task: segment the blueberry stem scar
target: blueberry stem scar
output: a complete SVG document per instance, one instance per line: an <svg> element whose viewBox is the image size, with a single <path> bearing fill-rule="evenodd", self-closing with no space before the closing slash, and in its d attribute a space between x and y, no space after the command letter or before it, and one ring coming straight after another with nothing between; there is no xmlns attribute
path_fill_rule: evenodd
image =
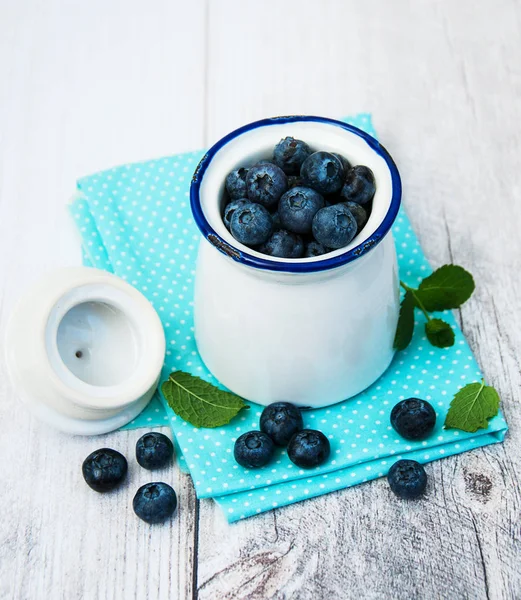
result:
<svg viewBox="0 0 521 600"><path fill-rule="evenodd" d="M418 296L415 289L410 287L404 283L405 282L400 281L400 285L404 288L406 292L410 292L414 298L416 306L420 309L428 321L432 320Z"/></svg>

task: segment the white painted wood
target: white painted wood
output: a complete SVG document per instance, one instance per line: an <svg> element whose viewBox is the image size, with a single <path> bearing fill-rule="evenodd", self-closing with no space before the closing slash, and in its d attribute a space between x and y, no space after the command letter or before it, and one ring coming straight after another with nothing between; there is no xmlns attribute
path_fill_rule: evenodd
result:
<svg viewBox="0 0 521 600"><path fill-rule="evenodd" d="M403 176L405 204L429 258L436 266L452 260L472 270L479 287L460 313L462 325L489 381L499 389L511 430L505 443L431 464L429 494L423 503L403 503L394 498L382 480L265 514L229 527L212 501L196 502L189 479L175 470L161 474L180 491L180 513L171 526L147 528L133 517L130 506L134 489L148 477L131 467L131 484L114 495L99 497L85 487L78 474L83 457L104 443L131 455L139 432L111 434L98 440L77 439L54 433L32 420L18 403L0 361L0 501L0 598L193 598L209 599L320 598L521 598L521 497L520 320L521 130L521 4L511 0L417 1L298 0L249 2L239 0L70 2L62 0L0 0L0 336L10 307L26 283L53 266L79 263L79 250L63 206L78 176L110 165L206 145L238 125L263 116L288 113L313 113L334 116L371 110L381 139L397 160Z"/></svg>
<svg viewBox="0 0 521 600"><path fill-rule="evenodd" d="M204 2L49 1L0 0L0 280L2 336L6 317L15 299L28 283L55 266L80 263L79 245L65 208L78 176L115 164L203 146L204 37ZM97 439L80 439L58 434L33 420L19 403L6 378L2 357L0 361L0 411L1 503L4 509L0 527L0 598L32 599L117 598L192 598L195 518L195 498L189 478L176 470L152 476L171 481L179 494L180 512L170 527L151 528L138 521L130 508L137 486L151 480L149 475L130 460L130 484L115 494L99 497L81 482L80 466L87 453L103 445L113 446L132 458L139 431L113 434Z"/></svg>

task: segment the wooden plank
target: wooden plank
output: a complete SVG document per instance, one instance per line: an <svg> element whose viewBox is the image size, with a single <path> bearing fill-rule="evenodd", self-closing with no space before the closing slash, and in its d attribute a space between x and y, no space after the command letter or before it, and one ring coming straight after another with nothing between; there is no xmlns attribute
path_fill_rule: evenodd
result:
<svg viewBox="0 0 521 600"><path fill-rule="evenodd" d="M262 5L236 0L140 3L136 1L80 4L57 0L2 3L0 42L0 337L12 302L26 283L53 266L79 262L78 247L63 206L77 176L109 165L208 144L239 124L268 115L307 112L333 116L372 110L379 133L398 162L403 174L406 206L429 257L436 265L453 260L472 270L479 285L475 295L461 312L462 325L489 380L500 390L511 432L505 443L432 464L429 496L421 503L403 503L393 498L383 480L282 509L229 527L212 501L196 502L189 479L176 470L164 474L180 493L180 513L170 527L146 528L133 517L130 506L134 490L149 478L131 466L130 485L113 495L100 498L83 485L77 474L82 460L93 448L106 443L131 456L138 432L112 434L96 440L75 439L55 433L29 418L9 385L0 360L0 405L3 519L0 523L0 597L5 598L294 598L521 598L520 482L521 452L516 441L521 427L519 358L521 349L518 267L521 259L519 190L521 64L518 57L521 32L520 3L475 1L393 2L265 0Z"/></svg>
<svg viewBox="0 0 521 600"><path fill-rule="evenodd" d="M49 269L67 264L80 264L79 244L65 207L78 176L116 164L203 146L204 141L203 90L204 31L196 25L204 20L204 2L156 1L152 5L136 1L103 2L95 0L85 3L54 0L46 1L1 2L0 43L0 293L3 297L0 326L3 331L7 314L23 288ZM0 443L3 517L0 522L0 597L17 599L132 598L191 598L197 516L194 493L189 477L175 470L152 474L138 468L132 456L140 431L118 433L91 439L73 438L57 433L31 419L8 382L3 362L0 358ZM104 445L120 449L130 460L129 484L114 494L99 496L81 481L81 462L93 450ZM139 486L152 478L170 481L179 494L180 513L170 526L151 527L139 521L132 511L132 497Z"/></svg>
<svg viewBox="0 0 521 600"><path fill-rule="evenodd" d="M517 398L521 384L518 361L521 350L518 271L521 249L519 233L521 174L516 166L521 149L518 96L521 68L519 60L520 28L519 3L495 3L493 19L486 2L322 2L284 2L263 2L263 8L236 0L227 0L210 12L209 132L212 139L249 120L269 115L306 112L337 116L363 110L372 110L382 140L398 161L404 180L404 201L429 258L436 266L452 260L473 272L479 285L475 295L461 311L461 321L488 379L499 389L511 431L505 443L432 464L427 500L407 504L394 498L383 480L275 511L228 527L217 508L209 502L201 503L197 580L200 599L323 598L521 598L521 536L519 530L521 453L515 440L521 424L521 412Z"/></svg>

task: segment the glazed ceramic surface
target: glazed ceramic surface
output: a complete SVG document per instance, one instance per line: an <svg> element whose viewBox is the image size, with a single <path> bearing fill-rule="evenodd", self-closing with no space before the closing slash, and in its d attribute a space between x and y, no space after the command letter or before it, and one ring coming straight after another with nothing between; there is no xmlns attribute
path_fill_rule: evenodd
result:
<svg viewBox="0 0 521 600"><path fill-rule="evenodd" d="M21 396L38 417L59 429L74 434L99 434L118 428L132 420L147 405L155 390L164 359L165 339L161 323L151 304L141 293L118 277L97 269L79 267L61 269L46 276L23 297L11 316L6 333L6 359L12 379Z"/></svg>
<svg viewBox="0 0 521 600"><path fill-rule="evenodd" d="M399 174L390 156L378 142L363 132L344 123L318 117L287 117L266 120L243 127L217 143L201 161L192 183L191 200L194 217L203 235L197 263L194 312L196 341L202 358L219 381L244 398L265 405L278 400L286 400L302 406L320 407L335 403L355 395L373 383L386 369L393 357L393 342L399 311L399 285L395 249L390 229L400 206L401 188ZM377 187L370 219L360 234L346 247L324 256L295 260L268 257L238 243L226 229L222 220L225 176L231 170L270 157L275 144L286 135L304 139L312 148L341 153L353 164L364 164L374 171Z"/></svg>

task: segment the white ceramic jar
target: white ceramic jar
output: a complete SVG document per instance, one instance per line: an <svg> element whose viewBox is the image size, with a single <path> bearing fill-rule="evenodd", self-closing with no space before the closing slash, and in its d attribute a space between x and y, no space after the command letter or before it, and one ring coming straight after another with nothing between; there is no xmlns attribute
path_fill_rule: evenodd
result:
<svg viewBox="0 0 521 600"><path fill-rule="evenodd" d="M139 291L115 275L93 268L75 267L59 269L49 274L27 292L14 309L6 330L6 362L14 385L19 395L40 419L67 433L89 435L105 433L125 425L139 414L150 400L156 388L164 360L165 338L160 319L150 303Z"/></svg>
<svg viewBox="0 0 521 600"><path fill-rule="evenodd" d="M235 393L251 401L266 405L275 401L288 401L301 406L322 407L347 399L364 390L383 374L393 358L393 343L399 311L399 282L395 249L391 229L401 203L401 184L398 171L390 155L376 140L361 130L341 122L320 117L293 116L262 120L245 126L231 133L214 145L203 158L194 175L191 188L191 202L194 218L203 236L198 255L195 288L195 337L201 357L217 379ZM262 158L269 158L277 141L287 136L302 139L314 149L341 153L352 163L366 165L374 172L377 188L369 221L358 236L346 247L323 256L305 259L284 259L267 256L238 243L226 229L222 219L225 176L234 168L251 165Z"/></svg>

